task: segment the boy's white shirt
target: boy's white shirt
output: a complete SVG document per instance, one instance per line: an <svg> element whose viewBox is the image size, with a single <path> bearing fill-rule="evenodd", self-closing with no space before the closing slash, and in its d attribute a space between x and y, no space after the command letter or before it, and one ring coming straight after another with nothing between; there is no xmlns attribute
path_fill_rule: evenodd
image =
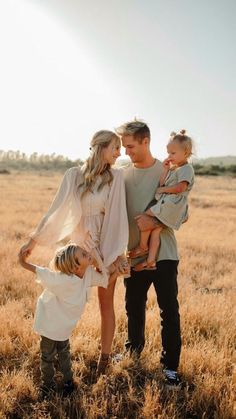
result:
<svg viewBox="0 0 236 419"><path fill-rule="evenodd" d="M36 281L42 285L45 289L38 299L36 309L34 323L34 330L39 334L53 340L60 341L67 340L71 334L83 312L87 299L89 288L93 286L104 286L104 280L102 275L96 271L90 266L87 268L83 278L73 275L67 275L60 272L54 272L46 268L36 266Z"/></svg>

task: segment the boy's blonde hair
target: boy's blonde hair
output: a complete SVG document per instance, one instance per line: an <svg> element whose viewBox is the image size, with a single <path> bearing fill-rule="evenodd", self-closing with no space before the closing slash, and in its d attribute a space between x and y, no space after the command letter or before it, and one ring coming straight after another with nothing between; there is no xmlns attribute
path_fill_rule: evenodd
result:
<svg viewBox="0 0 236 419"><path fill-rule="evenodd" d="M120 139L115 132L106 130L100 130L94 134L90 143L90 155L82 168L83 175L84 181L78 186L83 187L82 195L88 191L91 191L96 181L98 176L101 176L101 182L98 188L99 191L106 183L110 184L113 179L113 176L110 169L110 164L106 163L103 158L103 150L108 147L112 140L115 139L115 145L119 148L121 144Z"/></svg>
<svg viewBox="0 0 236 419"><path fill-rule="evenodd" d="M187 156L187 158L191 156L193 153L193 146L194 146L192 138L186 135L186 130L184 129L182 129L179 133L171 132L170 137L168 144L168 145L174 142L179 142L182 147L186 152Z"/></svg>
<svg viewBox="0 0 236 419"><path fill-rule="evenodd" d="M80 266L80 264L76 257L76 251L78 248L78 246L74 244L69 244L57 250L53 259L51 263L51 266L57 271L59 271L68 275L72 275L74 272L75 268Z"/></svg>
<svg viewBox="0 0 236 419"><path fill-rule="evenodd" d="M116 129L116 133L120 136L132 135L136 141L137 140L141 144L144 138L148 138L150 141L150 130L148 126L144 121L135 119L131 121L125 123Z"/></svg>

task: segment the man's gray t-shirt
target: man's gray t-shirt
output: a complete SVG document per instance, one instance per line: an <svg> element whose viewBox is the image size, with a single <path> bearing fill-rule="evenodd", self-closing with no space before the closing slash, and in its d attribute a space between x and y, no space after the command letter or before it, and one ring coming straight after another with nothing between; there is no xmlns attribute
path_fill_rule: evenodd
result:
<svg viewBox="0 0 236 419"><path fill-rule="evenodd" d="M155 195L163 168L162 163L157 159L152 167L146 168L137 168L131 165L124 169L124 173L126 190L126 196L127 208L129 223L129 237L128 250L131 250L139 244L140 237L140 233L134 217L139 214L143 213L149 205L155 198ZM160 248L158 254L157 261L165 260L178 260L177 244L173 230L169 228L164 228L161 232L160 238L161 240ZM145 257L132 259L132 265L135 265L136 263L145 259Z"/></svg>

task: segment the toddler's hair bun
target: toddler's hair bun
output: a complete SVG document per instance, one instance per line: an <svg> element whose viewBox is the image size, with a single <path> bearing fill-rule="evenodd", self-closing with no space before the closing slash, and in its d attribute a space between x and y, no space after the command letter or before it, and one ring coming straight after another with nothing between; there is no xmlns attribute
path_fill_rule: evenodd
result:
<svg viewBox="0 0 236 419"><path fill-rule="evenodd" d="M183 135L187 134L186 133L186 131L187 130L184 129L180 130L180 134Z"/></svg>
<svg viewBox="0 0 236 419"><path fill-rule="evenodd" d="M176 136L176 132L172 131L170 134L170 137L172 137Z"/></svg>

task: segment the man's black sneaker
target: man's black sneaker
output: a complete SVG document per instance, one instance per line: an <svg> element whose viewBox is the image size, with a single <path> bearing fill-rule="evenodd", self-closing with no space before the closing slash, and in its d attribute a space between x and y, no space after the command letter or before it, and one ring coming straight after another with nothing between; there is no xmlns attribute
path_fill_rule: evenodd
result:
<svg viewBox="0 0 236 419"><path fill-rule="evenodd" d="M173 370L167 369L163 369L164 378L166 386L169 389L177 390L180 389L182 384L179 376L177 372Z"/></svg>
<svg viewBox="0 0 236 419"><path fill-rule="evenodd" d="M67 397L67 396L71 395L75 388L75 385L73 380L68 380L70 381L65 382L63 386L62 393L63 397Z"/></svg>

